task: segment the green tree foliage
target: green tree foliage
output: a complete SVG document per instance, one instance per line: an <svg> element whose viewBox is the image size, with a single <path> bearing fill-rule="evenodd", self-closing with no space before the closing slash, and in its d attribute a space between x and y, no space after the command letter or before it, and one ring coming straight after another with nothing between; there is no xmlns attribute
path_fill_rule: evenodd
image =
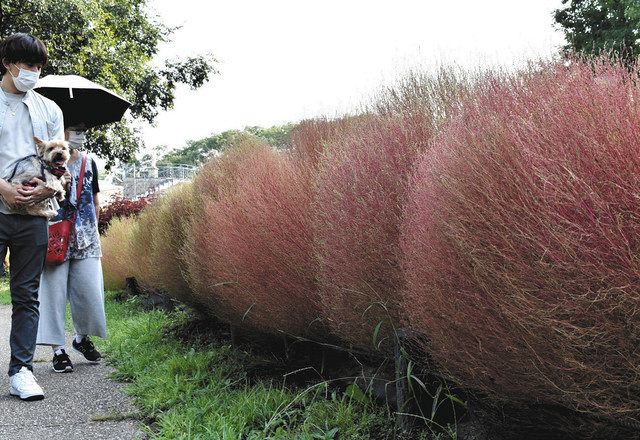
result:
<svg viewBox="0 0 640 440"><path fill-rule="evenodd" d="M180 60L170 60L159 66L152 63L161 42L168 42L173 30L162 24L148 12L148 0L5 0L0 2L0 36L5 37L15 32L29 32L41 38L50 50L50 61L42 74L78 74L97 82L123 96L133 103L130 111L131 119L90 131L87 145L96 153L112 164L116 159L129 160L143 143L134 127L133 120L153 122L159 111L173 107L175 87L179 83L187 84L194 89L203 85L215 71L213 65L215 61L209 54Z"/></svg>
<svg viewBox="0 0 640 440"><path fill-rule="evenodd" d="M568 45L564 49L585 53L597 54L604 51L616 53L627 63L633 62L640 54L640 1L636 0L562 0L564 8L556 10L554 14L556 22L563 28Z"/></svg>
<svg viewBox="0 0 640 440"><path fill-rule="evenodd" d="M158 162L164 164L191 164L195 165L203 163L210 157L218 152L222 152L228 147L236 143L239 137L248 136L256 137L265 141L274 148L279 149L286 149L290 147L290 133L295 124L287 124L285 125L275 126L268 128L263 128L255 126L247 127L243 130L230 130L201 139L188 141L186 147L182 149L172 151L162 157Z"/></svg>

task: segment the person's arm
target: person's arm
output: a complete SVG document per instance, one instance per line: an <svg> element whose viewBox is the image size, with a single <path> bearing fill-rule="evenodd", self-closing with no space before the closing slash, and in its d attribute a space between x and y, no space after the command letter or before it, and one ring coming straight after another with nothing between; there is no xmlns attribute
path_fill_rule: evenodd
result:
<svg viewBox="0 0 640 440"><path fill-rule="evenodd" d="M100 210L99 199L98 193L95 193L93 196L94 203L96 216L96 221L99 221L99 214Z"/></svg>
<svg viewBox="0 0 640 440"><path fill-rule="evenodd" d="M91 162L92 172L92 188L94 205L96 213L96 221L100 220L99 219L99 213L100 209L98 193L100 192L99 184L98 179L98 171L96 162L92 158Z"/></svg>
<svg viewBox="0 0 640 440"><path fill-rule="evenodd" d="M59 106L55 105L54 111L53 126L52 130L49 134L51 140L65 140L64 129L64 125L63 114Z"/></svg>
<svg viewBox="0 0 640 440"><path fill-rule="evenodd" d="M14 203L21 205L31 205L39 203L46 199L53 197L57 193L54 189L46 185L46 182L37 177L33 177L29 182L30 185L22 185L22 187L17 188L18 195L14 197ZM29 186L34 185L36 186Z"/></svg>

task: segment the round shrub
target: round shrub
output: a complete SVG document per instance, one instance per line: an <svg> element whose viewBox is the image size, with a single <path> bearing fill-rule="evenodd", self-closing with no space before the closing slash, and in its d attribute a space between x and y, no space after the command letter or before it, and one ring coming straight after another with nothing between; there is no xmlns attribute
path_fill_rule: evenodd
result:
<svg viewBox="0 0 640 440"><path fill-rule="evenodd" d="M313 245L310 220L311 190L307 172L287 155L261 145L254 145L231 152L217 163L218 172L208 171L218 177L217 193L204 201L204 216L194 222L193 231L191 271L198 295L218 317L229 322L271 332L283 332L298 335L314 334L318 317L315 280L316 265L313 256Z"/></svg>
<svg viewBox="0 0 640 440"><path fill-rule="evenodd" d="M157 197L153 204L147 207L141 215L139 233L134 236L134 247L142 264L138 265L137 276L142 283L150 287L164 291L181 302L191 304L195 303L192 293L186 278L187 272L184 252L187 233L195 206L191 183L184 183L173 187Z"/></svg>
<svg viewBox="0 0 640 440"><path fill-rule="evenodd" d="M137 218L134 217L112 218L109 229L101 237L102 261L105 289L110 290L120 290L126 287L125 281L127 277L133 276L132 267L131 240L137 225Z"/></svg>
<svg viewBox="0 0 640 440"><path fill-rule="evenodd" d="M148 206L139 213L137 217L136 227L132 231L129 247L130 247L131 262L130 271L139 283L147 287L156 289L160 287L158 281L160 274L164 269L154 264L154 240L158 238L153 236L157 228L159 207L154 203Z"/></svg>
<svg viewBox="0 0 640 440"><path fill-rule="evenodd" d="M438 139L431 154L422 157L412 188L402 233L403 269L408 284L402 304L413 328L424 335L423 346L450 375L467 386L508 398L566 405L578 410L636 418L640 417L640 353L637 349L640 321L635 313L640 307L640 203L640 119L637 77L615 63L574 61L567 65L549 64L508 79L487 79L466 102L460 115L452 119Z"/></svg>
<svg viewBox="0 0 640 440"><path fill-rule="evenodd" d="M315 236L320 265L321 298L324 318L339 337L361 349L389 349L395 336L394 331L400 323L399 306L399 291L404 288L404 281L399 269L399 228L407 195L408 180L418 154L429 149L429 144L441 124L456 106L458 97L464 88L462 79L456 79L455 71L433 76L412 74L381 96L375 107L380 115L364 115L353 120L350 125L330 140L318 162L314 223Z"/></svg>

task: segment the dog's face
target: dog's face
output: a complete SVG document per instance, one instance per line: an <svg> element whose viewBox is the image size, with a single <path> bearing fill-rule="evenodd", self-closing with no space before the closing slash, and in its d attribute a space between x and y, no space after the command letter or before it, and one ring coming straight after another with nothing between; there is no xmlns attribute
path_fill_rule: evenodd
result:
<svg viewBox="0 0 640 440"><path fill-rule="evenodd" d="M67 142L63 140L53 140L45 142L38 138L34 137L37 147L38 156L45 162L50 164L57 168L65 166L70 157L70 150Z"/></svg>

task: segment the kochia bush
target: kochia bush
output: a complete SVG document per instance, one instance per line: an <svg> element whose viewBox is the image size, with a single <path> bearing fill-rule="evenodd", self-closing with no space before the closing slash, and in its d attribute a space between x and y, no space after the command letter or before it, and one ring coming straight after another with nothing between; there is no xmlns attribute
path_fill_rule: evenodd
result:
<svg viewBox="0 0 640 440"><path fill-rule="evenodd" d="M551 64L507 80L487 80L465 104L463 112L449 123L430 154L422 158L412 189L401 241L407 285L404 308L414 329L424 334L424 348L455 378L470 387L517 399L567 405L576 409L640 419L640 351L636 350L640 331L640 225L640 120L637 78L616 64L573 61L570 65Z"/></svg>
<svg viewBox="0 0 640 440"><path fill-rule="evenodd" d="M138 231L132 235L132 248L136 258L133 270L136 274L136 278L146 286L164 291L180 301L193 305L195 302L187 280L187 271L184 252L187 234L193 214L196 209L191 183L184 183L173 187L158 196L154 203L149 206L140 214Z"/></svg>
<svg viewBox="0 0 640 440"><path fill-rule="evenodd" d="M348 342L363 349L390 348L394 337L394 329L400 324L399 293L404 287L404 281L399 269L399 228L407 195L407 183L418 154L427 150L430 142L441 124L457 105L459 95L464 90L463 81L451 73L443 73L438 77L411 75L393 89L388 90L377 102L376 109L380 114L360 116L330 140L319 160L316 181L315 219L314 226L320 264L321 297L324 317L335 333Z"/></svg>
<svg viewBox="0 0 640 440"><path fill-rule="evenodd" d="M101 237L102 261L105 289L110 290L120 290L125 288L125 279L134 275L132 269L133 264L131 250L131 244L132 236L136 228L137 218L133 217L113 218L107 232Z"/></svg>
<svg viewBox="0 0 640 440"><path fill-rule="evenodd" d="M265 146L258 145L233 151L219 161L217 173L209 171L211 175L218 175L219 191L212 197L204 198L204 217L194 222L192 248L193 258L190 264L198 296L209 304L211 310L223 320L271 332L283 332L298 335L314 334L318 319L315 279L315 264L310 220L311 190L306 171L285 153L276 152ZM219 173L223 168L235 175L222 178Z"/></svg>

